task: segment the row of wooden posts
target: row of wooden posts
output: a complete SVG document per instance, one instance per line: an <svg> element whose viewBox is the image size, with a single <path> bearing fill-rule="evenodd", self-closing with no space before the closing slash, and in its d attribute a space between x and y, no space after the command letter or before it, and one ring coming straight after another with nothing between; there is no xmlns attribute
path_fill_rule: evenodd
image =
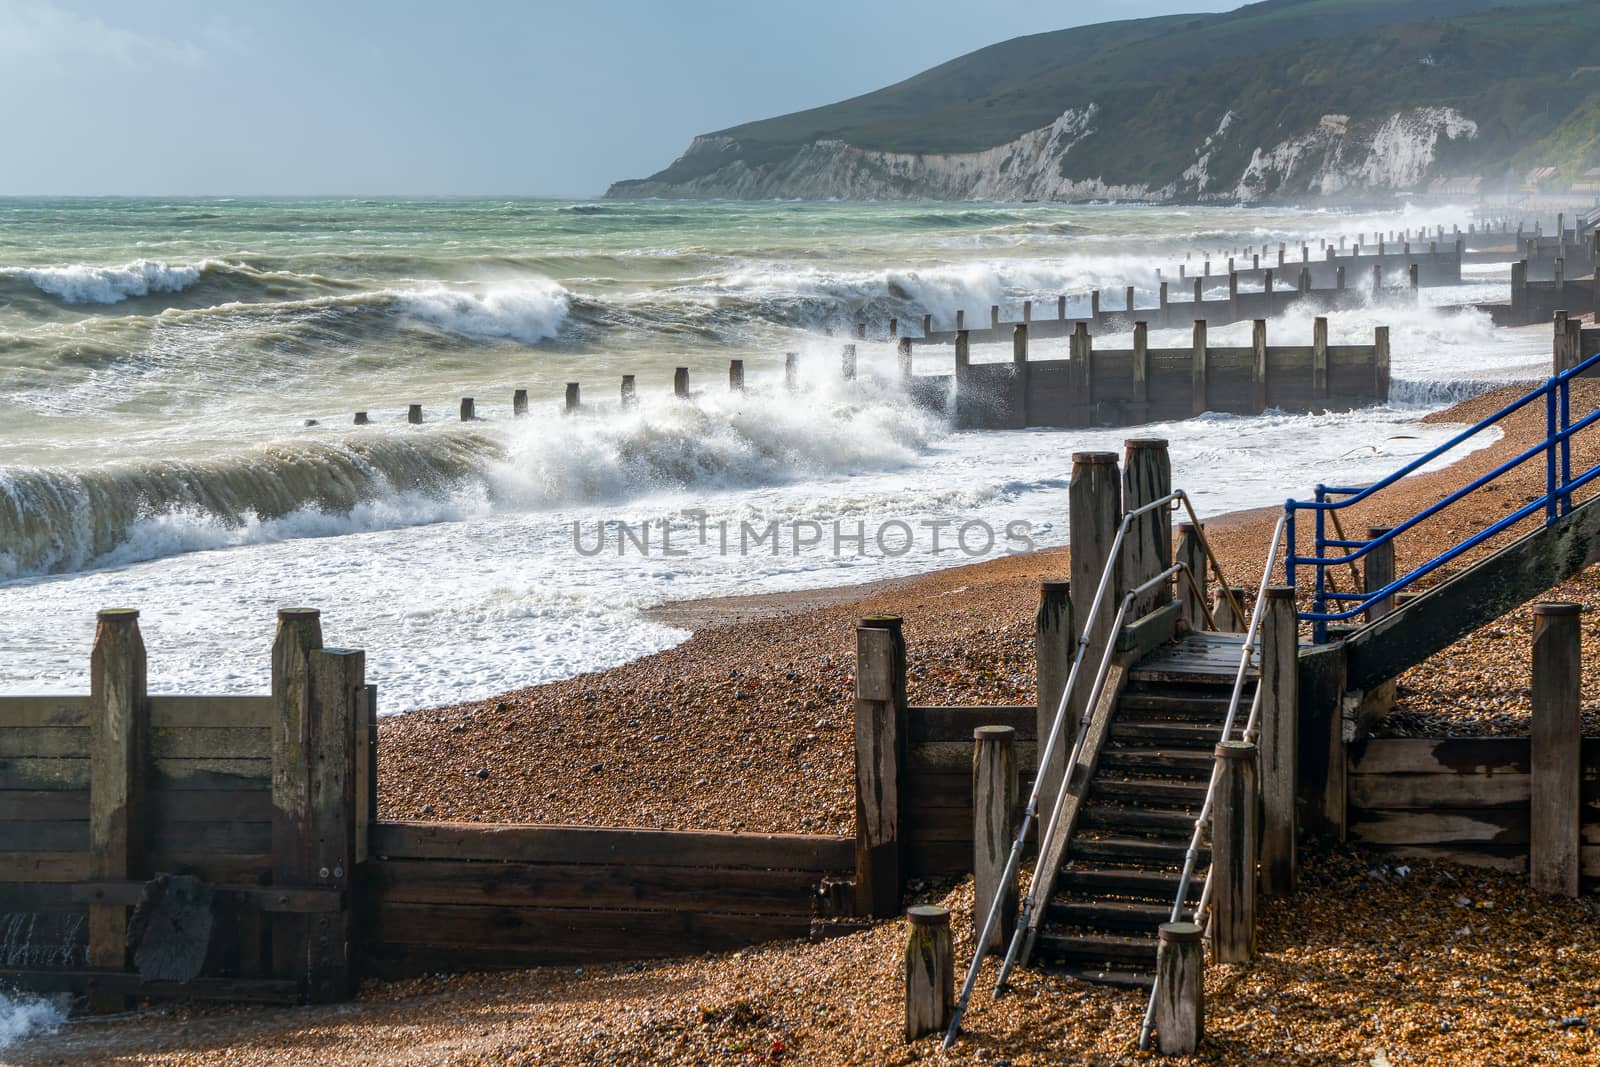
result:
<svg viewBox="0 0 1600 1067"><path fill-rule="evenodd" d="M1373 231L1369 243L1366 234L1340 235L1337 248L1342 253L1350 241L1357 249L1367 244L1383 249L1388 245L1425 241L1444 242L1447 236L1446 227L1441 224L1434 228L1419 227L1414 230L1408 227L1397 231ZM1543 222L1536 219L1530 231L1526 221L1519 220L1514 232L1508 219L1501 218L1497 223L1487 222L1482 225L1470 223L1464 231L1458 223L1451 226L1448 235L1452 241L1473 242L1480 236L1488 238L1513 238L1520 244L1526 233L1536 237L1543 237ZM1227 250L1215 250L1201 255L1215 258L1269 255L1269 244L1265 243L1258 247L1253 245ZM1565 215L1557 215L1557 234L1565 231ZM1329 238L1318 238L1319 251L1325 251L1330 245ZM1281 259L1287 248L1287 242L1278 242L1277 250ZM1309 247L1309 242L1301 242L1303 254ZM1186 254L1186 260L1193 260L1194 253Z"/></svg>

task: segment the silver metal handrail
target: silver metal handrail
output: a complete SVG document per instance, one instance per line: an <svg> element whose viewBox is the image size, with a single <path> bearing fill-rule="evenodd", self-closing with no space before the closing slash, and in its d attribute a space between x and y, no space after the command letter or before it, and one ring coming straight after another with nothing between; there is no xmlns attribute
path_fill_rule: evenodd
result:
<svg viewBox="0 0 1600 1067"><path fill-rule="evenodd" d="M1263 618L1266 593L1271 581L1272 571L1284 536L1287 518L1286 514L1279 517L1274 530L1244 641L1227 711L1221 731L1220 741L1228 740L1236 721L1243 691L1255 651ZM1215 795L1221 776L1221 762L1214 759L1206 794L1187 850L1169 922L1179 921L1197 860L1206 825L1211 816ZM1162 950L1158 944L1158 962L1149 1000L1141 1025L1137 1047L1142 1051L1148 1050L1159 991L1160 977L1159 954ZM1258 728L1263 693L1258 685L1248 713L1244 733L1245 740L1252 740ZM1200 899L1193 914L1196 920L1205 912L1211 895L1213 870L1208 868Z"/></svg>
<svg viewBox="0 0 1600 1067"><path fill-rule="evenodd" d="M1114 575L1119 571L1121 549L1135 520L1163 507L1175 510L1180 503L1198 532L1201 526L1185 491L1176 490L1125 514L1110 545L1105 566L1076 646L1074 657L1044 746L1038 754L1037 767L1048 767L1059 742L1065 717L1080 677L1082 665ZM1003 888L1015 881L1029 832L1038 816L1038 803L1045 776L1037 775L1030 791L1021 822L995 896L990 902L974 953L943 1044L946 1049L952 1045L969 1002L1005 897ZM1090 715L1086 713L1065 766L1060 792L1043 840L1048 842L1056 831L1063 798L1072 778L1071 771L1081 754ZM1124 597L1111 633L1115 634L1131 600L1181 571L1193 585L1197 581L1185 564L1177 563ZM1019 941L1035 903L1034 887L1039 881L1037 873L1023 905L1022 918L1008 951L996 989L998 995L1014 961ZM1115 641L1110 640L1097 674L1093 698L1085 705L1091 712L1103 687ZM1220 566L1201 535L1207 558L1221 576ZM1209 621L1215 626L1200 583L1200 601ZM1236 612L1241 610L1225 580L1221 583Z"/></svg>

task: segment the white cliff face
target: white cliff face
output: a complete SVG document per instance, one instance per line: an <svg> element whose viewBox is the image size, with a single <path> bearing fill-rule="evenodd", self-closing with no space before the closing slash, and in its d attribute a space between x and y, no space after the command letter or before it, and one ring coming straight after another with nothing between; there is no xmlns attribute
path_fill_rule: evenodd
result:
<svg viewBox="0 0 1600 1067"><path fill-rule="evenodd" d="M1418 185L1428 174L1436 158L1440 139L1476 139L1478 125L1450 107L1425 107L1394 114L1374 128L1366 129L1353 125L1347 115L1326 115L1311 132L1282 142L1268 151L1257 148L1234 190L1238 201L1256 201L1283 190L1300 190L1327 195L1354 189L1404 189Z"/></svg>
<svg viewBox="0 0 1600 1067"><path fill-rule="evenodd" d="M1238 134L1241 117L1231 110L1222 115L1214 132L1192 150L1191 162L1164 185L1069 176L1094 165L1087 139L1115 135L1096 127L1101 108L1092 103L1066 111L1051 124L996 147L970 153L908 153L865 149L826 138L765 157L727 136L697 137L682 160L696 176L677 181L646 180L619 184L612 195L632 196L837 199L1046 200L1128 199L1162 201L1200 199L1250 202L1276 195L1325 195L1358 190L1394 190L1417 186L1431 173L1441 139L1475 139L1477 124L1449 107L1423 107L1397 113L1379 122L1353 123L1347 115L1325 115L1313 129L1266 149L1257 147L1238 177L1217 172L1217 157Z"/></svg>

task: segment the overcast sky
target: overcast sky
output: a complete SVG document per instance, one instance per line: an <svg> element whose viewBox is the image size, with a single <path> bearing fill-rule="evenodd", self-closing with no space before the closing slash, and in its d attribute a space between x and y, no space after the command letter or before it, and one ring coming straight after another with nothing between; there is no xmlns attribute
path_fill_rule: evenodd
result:
<svg viewBox="0 0 1600 1067"><path fill-rule="evenodd" d="M246 5L197 0L0 0L0 194L599 194L612 180L646 175L668 164L697 133L843 99L893 82L967 51L1010 37L1103 20L1232 7L1226 0L1121 0L1093 3L1034 0L894 0L650 0L415 3L368 0L261 0Z"/></svg>

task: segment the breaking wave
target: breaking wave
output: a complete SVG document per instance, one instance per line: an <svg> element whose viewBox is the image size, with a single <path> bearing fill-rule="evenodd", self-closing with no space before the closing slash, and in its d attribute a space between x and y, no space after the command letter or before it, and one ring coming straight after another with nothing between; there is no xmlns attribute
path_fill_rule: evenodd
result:
<svg viewBox="0 0 1600 1067"><path fill-rule="evenodd" d="M40 291L71 304L116 304L131 298L154 294L182 292L198 282L203 272L214 265L212 260L197 264L170 264L156 260L141 259L119 266L97 266L75 265L55 267L9 268L0 273L29 281Z"/></svg>

